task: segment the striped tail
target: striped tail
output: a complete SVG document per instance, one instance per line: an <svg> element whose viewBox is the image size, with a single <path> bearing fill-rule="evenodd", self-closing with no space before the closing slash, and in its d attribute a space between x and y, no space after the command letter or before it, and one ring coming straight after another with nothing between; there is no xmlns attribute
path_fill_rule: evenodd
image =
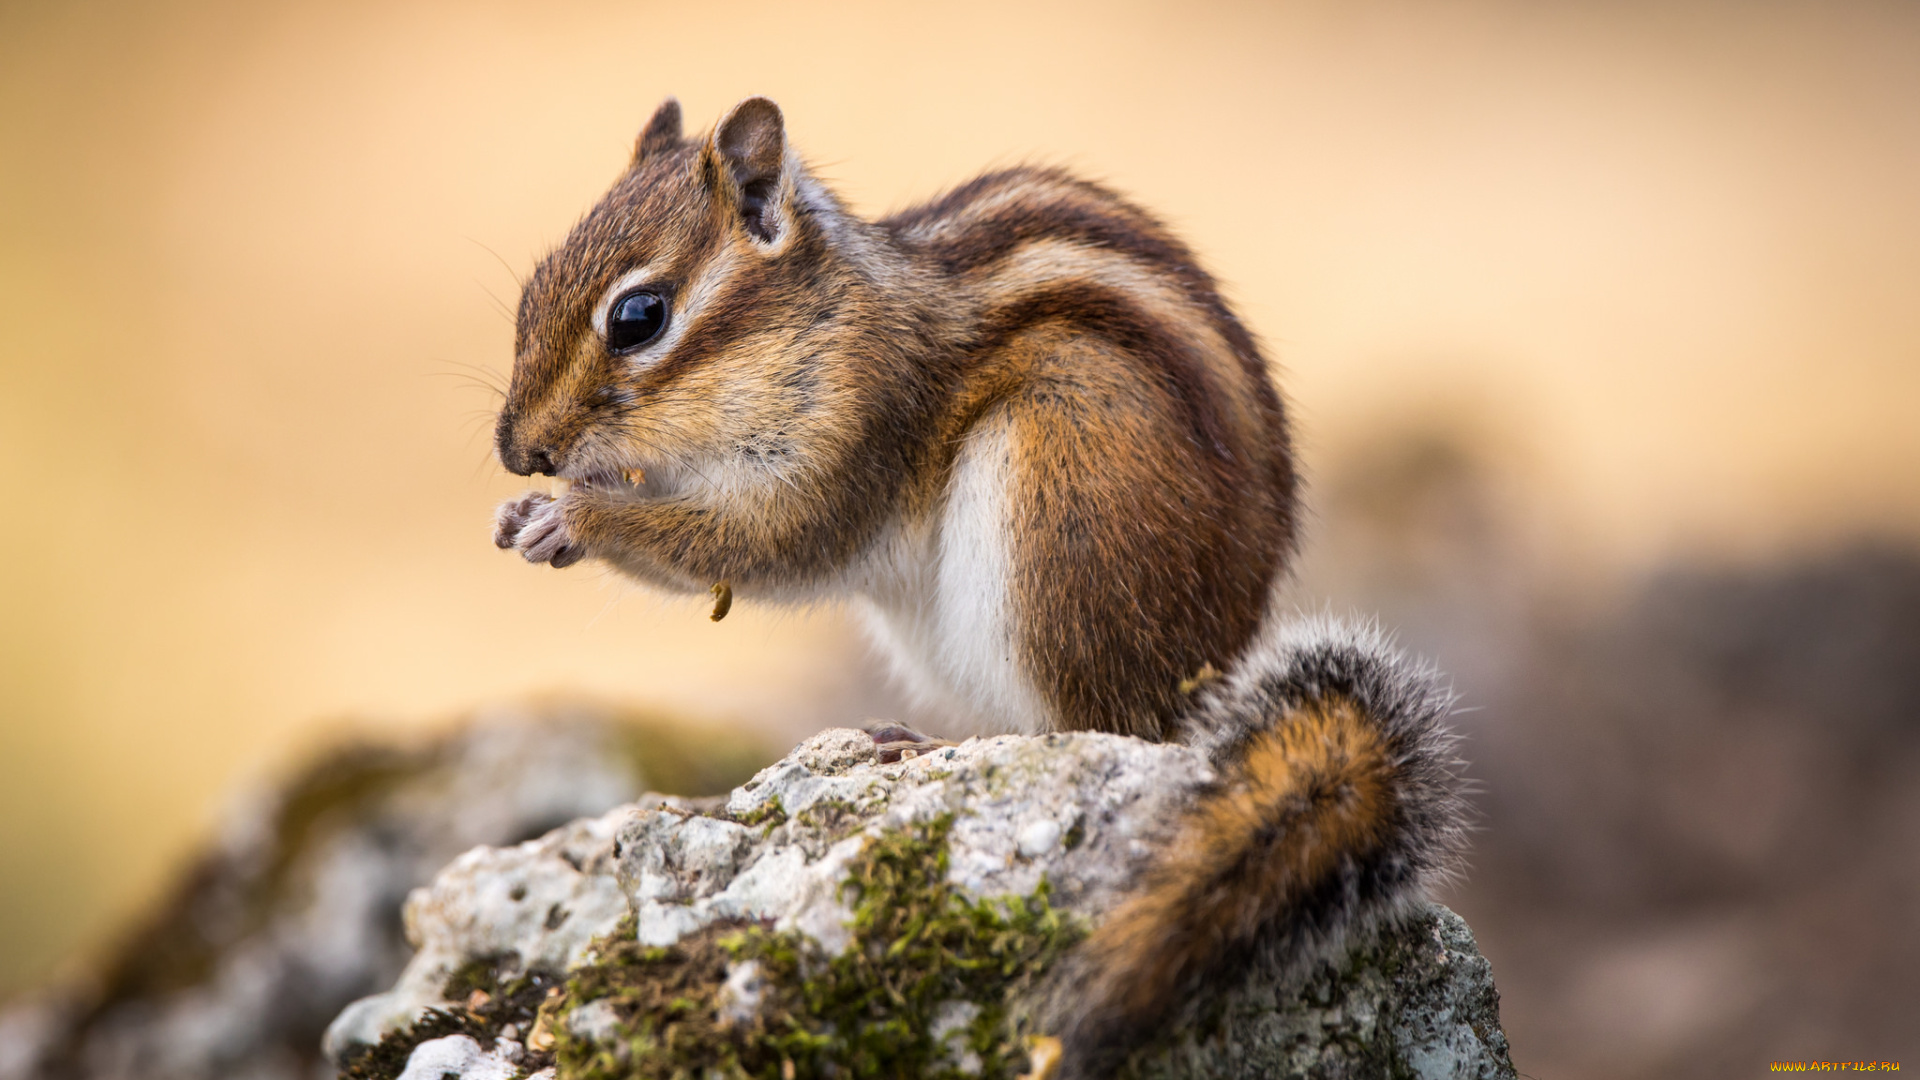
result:
<svg viewBox="0 0 1920 1080"><path fill-rule="evenodd" d="M1221 686L1208 693L1184 728L1185 741L1209 754L1219 779L1201 792L1135 895L1112 913L1072 960L1049 1010L1064 1049L1058 1080L1109 1075L1131 1049L1181 1016L1209 985L1226 982L1254 965L1297 980L1320 962L1339 959L1350 941L1407 912L1453 870L1464 843L1466 808L1451 736L1443 723L1453 700L1431 669L1407 660L1374 631L1313 619L1252 647Z"/></svg>

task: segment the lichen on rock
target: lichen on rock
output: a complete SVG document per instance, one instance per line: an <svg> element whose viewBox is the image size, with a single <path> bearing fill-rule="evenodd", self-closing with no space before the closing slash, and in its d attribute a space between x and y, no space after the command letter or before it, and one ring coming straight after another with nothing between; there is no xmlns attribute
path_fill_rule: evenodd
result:
<svg viewBox="0 0 1920 1080"><path fill-rule="evenodd" d="M1190 749L1092 733L982 739L883 765L862 733L831 730L811 739L719 802L651 798L514 848L475 850L408 902L408 931L420 950L393 990L349 1007L329 1032L328 1049L353 1077L411 1076L426 1055L460 1078L539 1074L550 1067L557 1078L1015 1076L1027 1072L1047 972L1121 899L1172 828L1191 791L1213 779L1205 762ZM1126 1066L1131 1076L1512 1076L1486 966L1456 916L1431 907L1298 984L1255 970L1207 995L1191 1023L1142 1048Z"/></svg>

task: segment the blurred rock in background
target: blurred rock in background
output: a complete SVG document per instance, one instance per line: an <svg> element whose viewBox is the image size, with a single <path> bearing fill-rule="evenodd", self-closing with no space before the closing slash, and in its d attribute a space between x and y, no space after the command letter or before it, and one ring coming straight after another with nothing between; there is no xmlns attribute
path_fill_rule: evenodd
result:
<svg viewBox="0 0 1920 1080"><path fill-rule="evenodd" d="M765 749L724 735L578 705L489 710L448 735L406 746L358 744L328 752L279 786L239 800L226 812L222 833L186 872L176 889L99 966L96 974L0 1012L0 1079L289 1080L334 1075L320 1057L320 1035L345 1003L389 985L413 953L402 933L401 903L452 858L475 845L511 845L633 799L645 790L701 795L728 790L773 756Z"/></svg>
<svg viewBox="0 0 1920 1080"><path fill-rule="evenodd" d="M1372 613L1455 677L1483 821L1466 884L1447 900L1470 920L1496 970L1515 1061L1522 1072L1555 1077L1751 1076L1773 1059L1915 1059L1920 1044L1920 736L1920 555L1911 544L1868 540L1745 566L1677 564L1614 579L1577 577L1545 528L1521 514L1506 481L1465 432L1413 427L1323 479L1319 528L1296 595Z"/></svg>

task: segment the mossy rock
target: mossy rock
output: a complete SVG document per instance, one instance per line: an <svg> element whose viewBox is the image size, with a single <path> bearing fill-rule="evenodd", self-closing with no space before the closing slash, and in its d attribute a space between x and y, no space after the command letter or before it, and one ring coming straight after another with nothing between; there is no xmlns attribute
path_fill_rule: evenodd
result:
<svg viewBox="0 0 1920 1080"><path fill-rule="evenodd" d="M1037 1068L1041 990L1061 1001L1047 974L1128 891L1206 768L1190 750L1095 734L989 738L893 765L876 762L858 732L821 734L732 793L725 804L654 799L515 850L471 853L409 905L409 922L423 948L397 988L337 1022L335 1044L364 1076L397 1076L409 1060L472 1080L520 1075L560 1078L1022 1076ZM1456 915L1425 907L1334 963L1284 984L1259 967L1197 998L1180 1022L1126 1062L1126 1076L1512 1077L1487 967ZM525 907L548 899L504 902L509 881L602 897L615 881L626 909L597 908L604 923L589 942L578 918L551 932ZM499 1011L534 978L551 979L531 1017ZM477 956L509 958L476 969Z"/></svg>

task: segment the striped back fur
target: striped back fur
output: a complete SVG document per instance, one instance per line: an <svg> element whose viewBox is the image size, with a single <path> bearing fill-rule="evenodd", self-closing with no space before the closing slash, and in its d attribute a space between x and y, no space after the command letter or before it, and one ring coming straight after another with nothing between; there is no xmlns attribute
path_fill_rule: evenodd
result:
<svg viewBox="0 0 1920 1080"><path fill-rule="evenodd" d="M1283 408L1258 348L1188 249L1155 219L1105 188L1053 169L1004 169L878 223L855 218L798 159L773 103L749 98L707 136L685 139L671 101L641 135L630 169L534 273L521 296L513 379L497 430L500 459L517 473L552 472L575 486L548 515L567 537L526 554L594 555L655 586L694 594L727 580L740 602L851 599L863 605L911 683L982 725L1026 729L1095 729L1166 738L1183 700L1176 686L1208 665L1224 669L1252 638L1294 540L1295 480ZM610 308L637 287L664 295L672 316L659 339L619 355L605 342Z"/></svg>

